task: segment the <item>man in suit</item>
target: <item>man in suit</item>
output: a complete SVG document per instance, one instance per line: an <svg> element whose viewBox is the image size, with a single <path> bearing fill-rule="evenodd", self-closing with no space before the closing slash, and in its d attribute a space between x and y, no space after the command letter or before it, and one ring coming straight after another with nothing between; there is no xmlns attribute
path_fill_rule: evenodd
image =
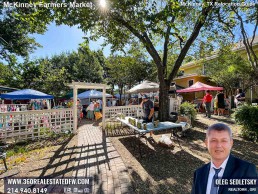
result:
<svg viewBox="0 0 258 194"><path fill-rule="evenodd" d="M236 191L232 192L228 187L218 186L213 185L214 179L218 178L237 179L258 178L256 169L255 165L237 158L230 154L230 151L233 145L232 131L228 126L222 123L218 123L210 126L207 130L205 142L211 157L211 162L203 166L195 171L194 176L193 185L191 194L240 194L244 193L257 194L258 192L258 187L256 191L249 192L247 191Z"/></svg>

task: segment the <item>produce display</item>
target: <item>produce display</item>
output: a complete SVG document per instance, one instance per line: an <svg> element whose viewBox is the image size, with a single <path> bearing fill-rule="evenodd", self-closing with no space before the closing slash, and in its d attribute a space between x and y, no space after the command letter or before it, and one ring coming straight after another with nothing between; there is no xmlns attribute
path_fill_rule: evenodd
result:
<svg viewBox="0 0 258 194"><path fill-rule="evenodd" d="M159 124L159 120L155 120L157 121L154 121L154 127L157 128Z"/></svg>
<svg viewBox="0 0 258 194"><path fill-rule="evenodd" d="M142 127L142 123L141 122L137 122L137 128L141 129Z"/></svg>
<svg viewBox="0 0 258 194"><path fill-rule="evenodd" d="M143 125L143 129L146 130L147 130L147 124L145 122Z"/></svg>

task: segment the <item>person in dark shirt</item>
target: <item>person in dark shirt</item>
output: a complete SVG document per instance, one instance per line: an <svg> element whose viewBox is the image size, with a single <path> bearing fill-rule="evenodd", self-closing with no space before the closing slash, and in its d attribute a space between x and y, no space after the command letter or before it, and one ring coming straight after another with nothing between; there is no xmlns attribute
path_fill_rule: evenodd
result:
<svg viewBox="0 0 258 194"><path fill-rule="evenodd" d="M143 110L143 122L145 123L152 122L152 120L154 112L154 106L153 102L149 100L147 95L143 95L142 97L142 101L141 105Z"/></svg>
<svg viewBox="0 0 258 194"><path fill-rule="evenodd" d="M225 107L225 101L224 103L225 97L223 91L221 91L217 94L218 108L218 115L224 115Z"/></svg>

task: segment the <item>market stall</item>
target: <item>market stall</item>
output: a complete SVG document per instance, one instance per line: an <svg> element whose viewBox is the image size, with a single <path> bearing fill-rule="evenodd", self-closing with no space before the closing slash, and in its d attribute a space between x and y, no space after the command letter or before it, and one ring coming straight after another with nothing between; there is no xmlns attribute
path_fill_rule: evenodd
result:
<svg viewBox="0 0 258 194"><path fill-rule="evenodd" d="M2 94L0 96L1 99L16 100L30 100L30 103L26 105L24 104L3 104L1 105L1 109L2 111L5 110L4 112L11 112L29 110L36 110L49 109L51 108L49 100L54 98L54 96L35 90L31 89L22 89L24 90L20 90L8 93Z"/></svg>
<svg viewBox="0 0 258 194"><path fill-rule="evenodd" d="M30 100L29 106L31 107L26 110L17 109L18 106L24 106L24 104L15 104L11 105L1 104L1 106L7 106L0 110L0 142L9 142L26 140L31 139L35 139L39 138L46 137L50 134L55 133L69 133L73 128L73 117L74 117L72 109L50 109L50 105L49 101L55 97L35 90L28 89L24 89L26 90L21 90L0 95L1 99L20 100ZM7 109L9 105L11 108Z"/></svg>
<svg viewBox="0 0 258 194"><path fill-rule="evenodd" d="M95 90L88 90L82 93L78 94L78 98L81 100L81 104L84 105L88 105L90 104L90 100L93 99L102 99L103 97L103 93L99 91ZM110 94L106 94L106 96L105 94L106 98L110 98L114 97Z"/></svg>

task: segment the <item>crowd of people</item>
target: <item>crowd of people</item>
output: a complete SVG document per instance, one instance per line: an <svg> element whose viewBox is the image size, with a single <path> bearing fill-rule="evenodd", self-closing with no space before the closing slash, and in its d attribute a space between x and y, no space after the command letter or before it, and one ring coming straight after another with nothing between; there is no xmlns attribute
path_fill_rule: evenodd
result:
<svg viewBox="0 0 258 194"><path fill-rule="evenodd" d="M102 101L100 100L96 101L91 101L89 105L88 104L87 109L85 105L83 108L83 117L88 119L91 120L95 120L93 119L97 120L101 118L102 118Z"/></svg>
<svg viewBox="0 0 258 194"><path fill-rule="evenodd" d="M78 118L83 119L81 118L85 118L91 120L100 120L98 119L102 118L102 109L103 103L101 99L96 100L92 99L89 105L78 105L80 104L80 100L76 101L79 103L77 104L78 110ZM118 103L117 100L113 100L107 99L106 107L110 107L114 106L119 105L119 101ZM136 99L130 99L125 101L127 102L125 103L123 104L125 105L137 105L138 103Z"/></svg>
<svg viewBox="0 0 258 194"><path fill-rule="evenodd" d="M80 122L82 118L85 118L89 120L99 120L101 117L102 119L102 109L103 103L101 99L92 99L88 105L81 105L81 102L78 98L77 103L77 116ZM145 119L147 123L150 120L152 120L154 109L154 103L151 101L149 99L147 95L143 95L142 99L139 101L142 103L140 103L146 113L146 117ZM132 98L131 99L127 99L124 104L125 105L135 105L139 104L139 103L138 99ZM111 107L117 105L119 105L119 103L115 103L109 99L107 99L106 105L107 107ZM73 100L71 99L67 104L70 109L73 105ZM150 118L148 119L147 119L149 116L150 114Z"/></svg>
<svg viewBox="0 0 258 194"><path fill-rule="evenodd" d="M208 89L202 100L201 105L204 109L206 114L206 117L210 118L213 110L213 114L222 116L226 114L229 114L229 110L232 106L229 100L226 95L222 91L218 91L216 95L213 97L210 91ZM147 122L151 120L153 116L152 109L156 111L157 111L158 106L155 106L159 103L154 100L154 102L153 102L149 100L147 95L143 95L141 100L133 98L129 99L127 99L122 103L117 102L117 100L113 100L107 99L106 106L109 107L118 105L122 104L123 105L136 105L140 103L146 113L145 115L145 119ZM102 107L103 105L102 100L98 99L92 99L89 105L78 105L78 118L81 118L79 119L85 118L91 120L97 120L101 118L102 118ZM237 89L237 94L235 97L234 102L236 107L240 106L245 100L245 94L241 89ZM72 103L72 99L68 104L68 105ZM80 101L76 102L80 104ZM199 108L199 104L198 106L195 108Z"/></svg>
<svg viewBox="0 0 258 194"><path fill-rule="evenodd" d="M203 104L205 108L206 113L206 117L211 118L212 107L213 105L214 114L220 115L224 115L225 114L225 110L229 110L230 102L226 95L222 92L224 91L218 91L214 99L209 90L208 91L207 89L206 94L203 98ZM243 89L237 89L237 94L235 97L234 102L236 107L240 106L245 100L245 93L241 90Z"/></svg>

